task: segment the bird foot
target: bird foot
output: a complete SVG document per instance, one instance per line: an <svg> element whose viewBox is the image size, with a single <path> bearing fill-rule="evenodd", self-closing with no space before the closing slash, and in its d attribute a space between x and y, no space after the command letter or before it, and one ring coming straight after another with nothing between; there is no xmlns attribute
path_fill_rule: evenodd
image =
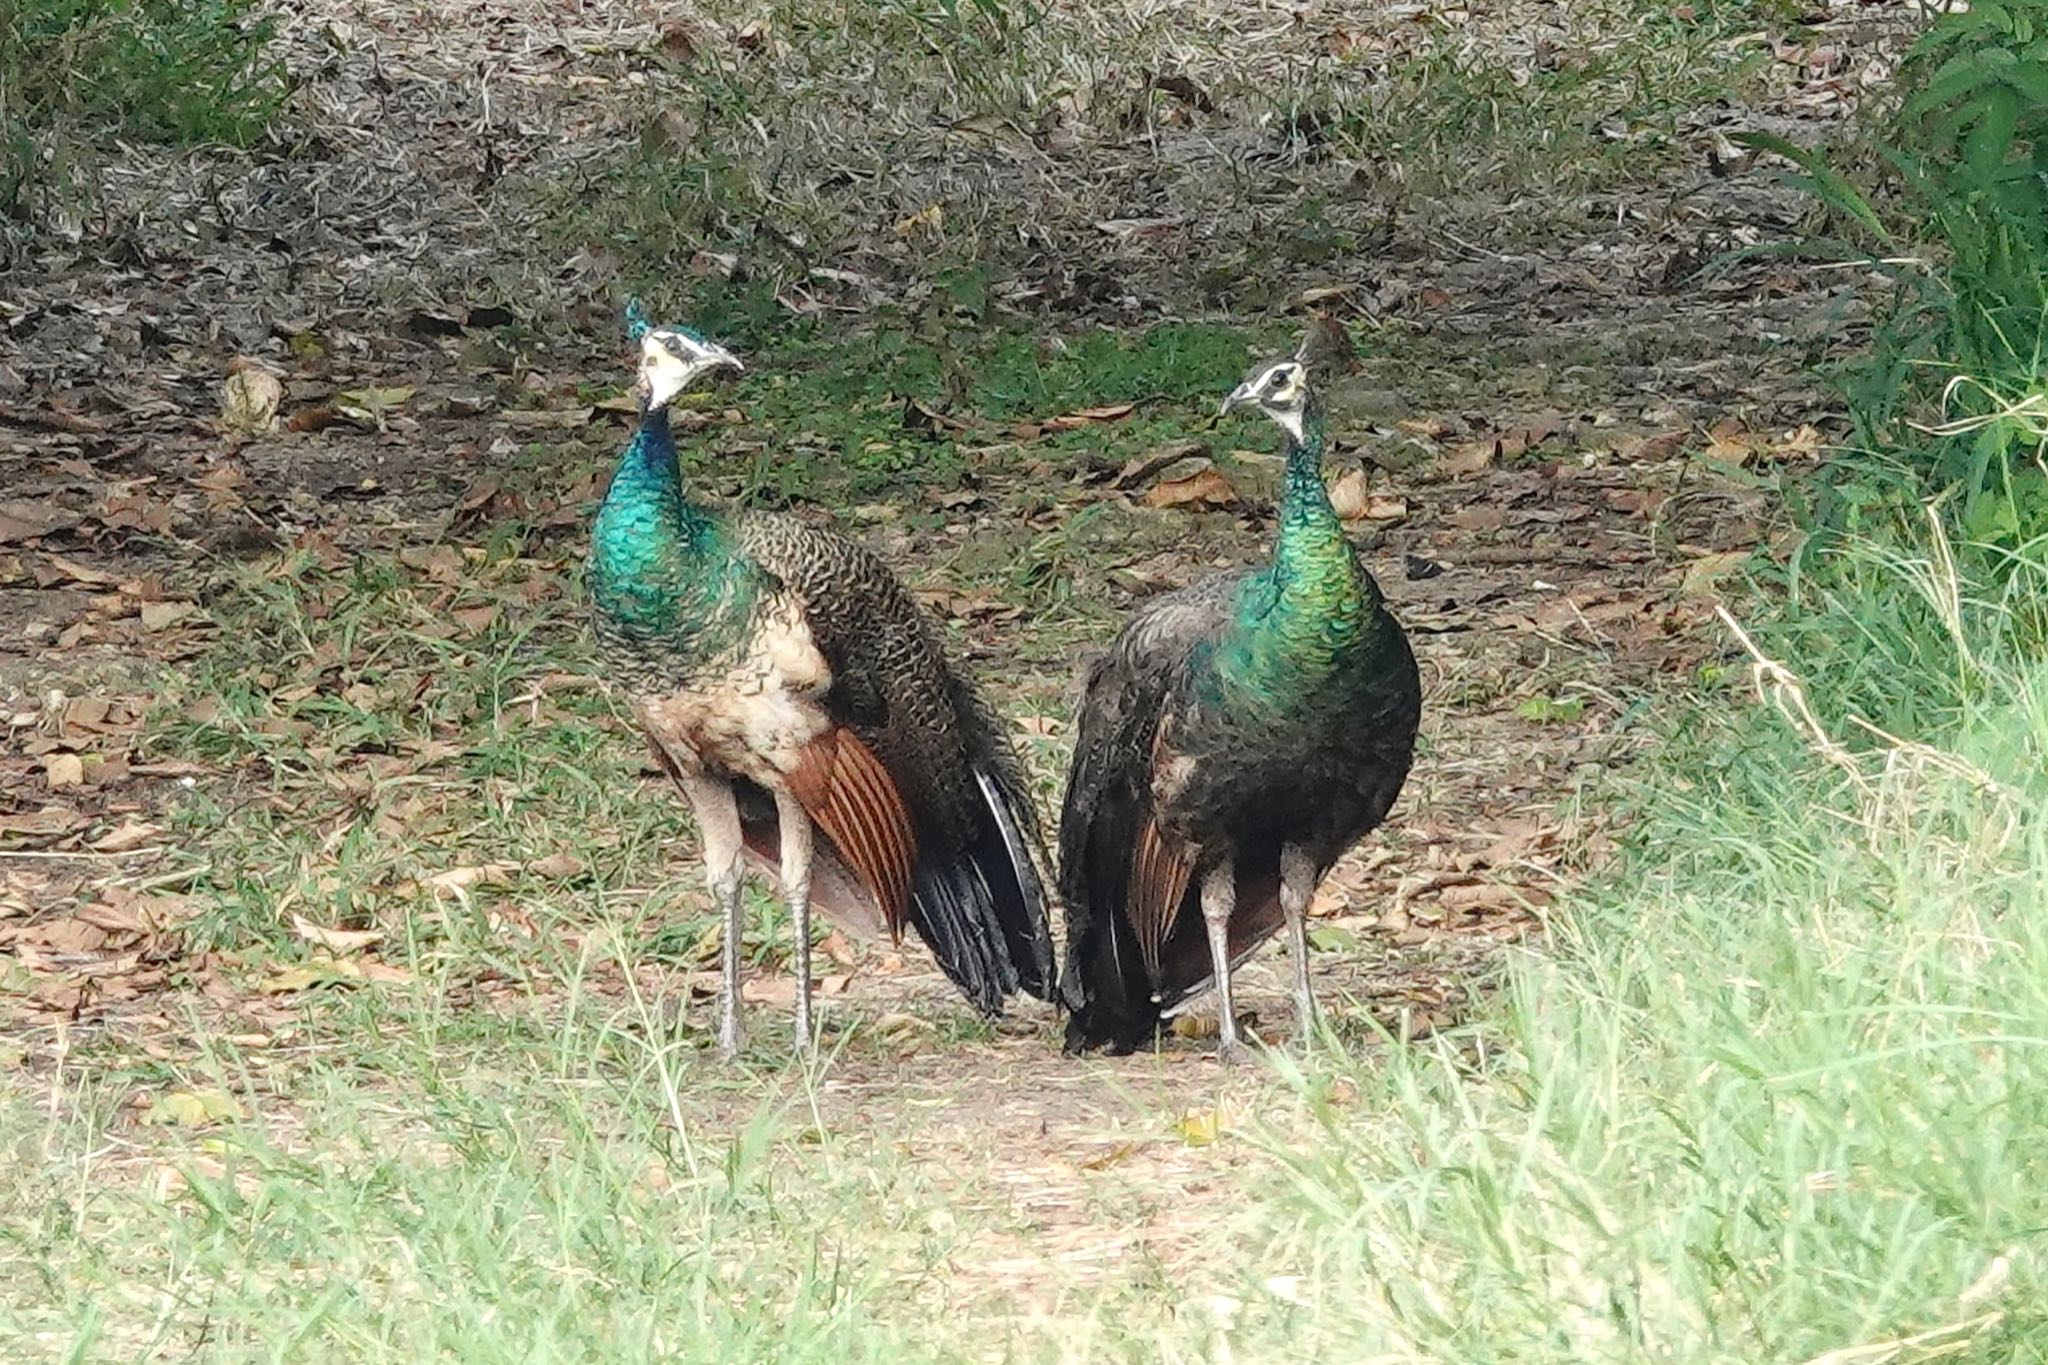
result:
<svg viewBox="0 0 2048 1365"><path fill-rule="evenodd" d="M1238 1066L1250 1064L1254 1059L1252 1049L1239 1039L1232 1038L1219 1041L1216 1057L1220 1063L1227 1066Z"/></svg>
<svg viewBox="0 0 2048 1365"><path fill-rule="evenodd" d="M737 1058L744 1046L744 1034L736 1021L722 1021L717 1032L717 1045L721 1060L730 1062Z"/></svg>
<svg viewBox="0 0 2048 1365"><path fill-rule="evenodd" d="M1320 1030L1320 1018L1315 1009L1311 1008L1303 1011L1298 1011L1295 1043L1299 1050L1304 1053L1312 1052L1315 1048Z"/></svg>

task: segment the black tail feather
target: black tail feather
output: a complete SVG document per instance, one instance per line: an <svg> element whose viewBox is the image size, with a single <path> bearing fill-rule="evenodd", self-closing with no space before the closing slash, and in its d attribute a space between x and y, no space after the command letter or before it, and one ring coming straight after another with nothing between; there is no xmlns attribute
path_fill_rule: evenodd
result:
<svg viewBox="0 0 2048 1365"><path fill-rule="evenodd" d="M978 769L975 775L985 807L985 817L977 822L975 841L970 853L992 891L994 912L1020 989L1042 1000L1052 1000L1056 989L1055 956L1045 894L1036 863L1036 822L1027 796L1012 789L1002 776Z"/></svg>
<svg viewBox="0 0 2048 1365"><path fill-rule="evenodd" d="M1071 1012L1065 1042L1069 1054L1104 1048L1117 1055L1153 1045L1166 1014L1213 982L1213 961L1200 908L1200 882L1189 885L1171 931L1161 949L1161 973L1156 984L1145 967L1136 936L1120 901L1084 881L1076 889L1099 898L1096 912L1073 931L1061 997ZM1228 952L1233 965L1240 963L1281 927L1277 841L1262 839L1241 842L1235 869L1236 911L1231 919Z"/></svg>
<svg viewBox="0 0 2048 1365"><path fill-rule="evenodd" d="M1123 914L1110 914L1080 928L1071 948L1067 976L1062 983L1063 1002L1070 1011L1065 1038L1065 1050L1072 1055L1100 1048L1119 1056L1154 1044L1162 1017L1162 1005L1155 1000L1136 936Z"/></svg>
<svg viewBox="0 0 2048 1365"><path fill-rule="evenodd" d="M1053 949L1042 887L1029 844L1028 808L1020 820L1013 796L997 777L977 771L981 801L967 845L949 858L927 857L918 870L912 889L911 920L947 975L986 1016L1000 1015L1006 997L1020 990L1048 1000L1054 992Z"/></svg>
<svg viewBox="0 0 2048 1365"><path fill-rule="evenodd" d="M986 883L976 865L964 859L941 864L930 861L920 869L912 889L911 921L945 973L976 1008L989 1017L1000 1015L1005 997L1016 989L1016 975L1002 947Z"/></svg>

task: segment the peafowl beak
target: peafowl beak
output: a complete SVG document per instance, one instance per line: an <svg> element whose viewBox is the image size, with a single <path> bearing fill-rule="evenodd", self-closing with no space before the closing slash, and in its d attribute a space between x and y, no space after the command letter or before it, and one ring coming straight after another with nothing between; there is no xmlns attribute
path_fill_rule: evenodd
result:
<svg viewBox="0 0 2048 1365"><path fill-rule="evenodd" d="M1224 399L1216 415L1220 419L1239 407L1253 403L1255 395L1251 381L1236 386Z"/></svg>
<svg viewBox="0 0 2048 1365"><path fill-rule="evenodd" d="M714 372L720 368L728 369L735 373L743 373L745 368L741 361L726 349L713 343L701 343L702 349L699 359L700 367L704 372Z"/></svg>

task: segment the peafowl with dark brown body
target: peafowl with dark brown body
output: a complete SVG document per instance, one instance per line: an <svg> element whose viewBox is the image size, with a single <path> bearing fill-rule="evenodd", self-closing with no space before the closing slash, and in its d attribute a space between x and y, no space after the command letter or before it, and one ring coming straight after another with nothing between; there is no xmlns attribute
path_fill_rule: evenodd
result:
<svg viewBox="0 0 2048 1365"><path fill-rule="evenodd" d="M1298 358L1259 368L1225 400L1224 410L1255 405L1286 431L1287 465L1274 558L1264 567L1210 578L1142 606L1090 673L1060 829L1060 889L1068 911L1068 957L1061 991L1070 1014L1067 1049L1128 1051L1152 1043L1163 1016L1213 982L1219 994L1222 1055L1243 1055L1233 1010L1230 971L1284 923L1290 932L1298 1013L1304 1036L1313 1027L1305 912L1317 883L1341 854L1384 819L1407 778L1420 714L1420 681L1409 644L1345 536L1321 479L1324 423L1304 365Z"/></svg>
<svg viewBox="0 0 2048 1365"><path fill-rule="evenodd" d="M728 1056L740 1047L741 864L746 857L778 876L792 916L797 1047L812 1047L809 958L812 900L836 923L863 935L914 927L962 994L991 1016L1019 989L1049 999L1054 988L1052 943L1034 855L1036 820L1014 761L987 706L943 655L930 620L877 556L840 536L781 515L716 515L686 496L667 409L672 399L702 376L741 366L727 351L677 328L652 329L630 313L640 349L641 424L620 462L594 528L587 574L601 656L664 767L690 801L701 833L707 879L724 921L718 1041Z"/></svg>

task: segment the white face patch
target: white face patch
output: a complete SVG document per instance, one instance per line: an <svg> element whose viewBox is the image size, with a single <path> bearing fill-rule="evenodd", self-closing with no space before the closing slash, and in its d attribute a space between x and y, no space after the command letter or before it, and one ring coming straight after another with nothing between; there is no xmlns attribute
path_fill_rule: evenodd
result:
<svg viewBox="0 0 2048 1365"><path fill-rule="evenodd" d="M646 387L649 405L656 408L665 406L689 384L696 372L696 367L667 350L658 333L650 333L642 342L641 378Z"/></svg>
<svg viewBox="0 0 2048 1365"><path fill-rule="evenodd" d="M665 405L705 373L721 368L742 369L740 362L723 348L697 339L679 330L658 329L646 333L641 342L642 356L639 373L650 406L657 408Z"/></svg>
<svg viewBox="0 0 2048 1365"><path fill-rule="evenodd" d="M1295 361L1285 361L1270 368L1259 382L1260 401L1271 408L1298 407L1302 400L1306 377L1305 369Z"/></svg>

